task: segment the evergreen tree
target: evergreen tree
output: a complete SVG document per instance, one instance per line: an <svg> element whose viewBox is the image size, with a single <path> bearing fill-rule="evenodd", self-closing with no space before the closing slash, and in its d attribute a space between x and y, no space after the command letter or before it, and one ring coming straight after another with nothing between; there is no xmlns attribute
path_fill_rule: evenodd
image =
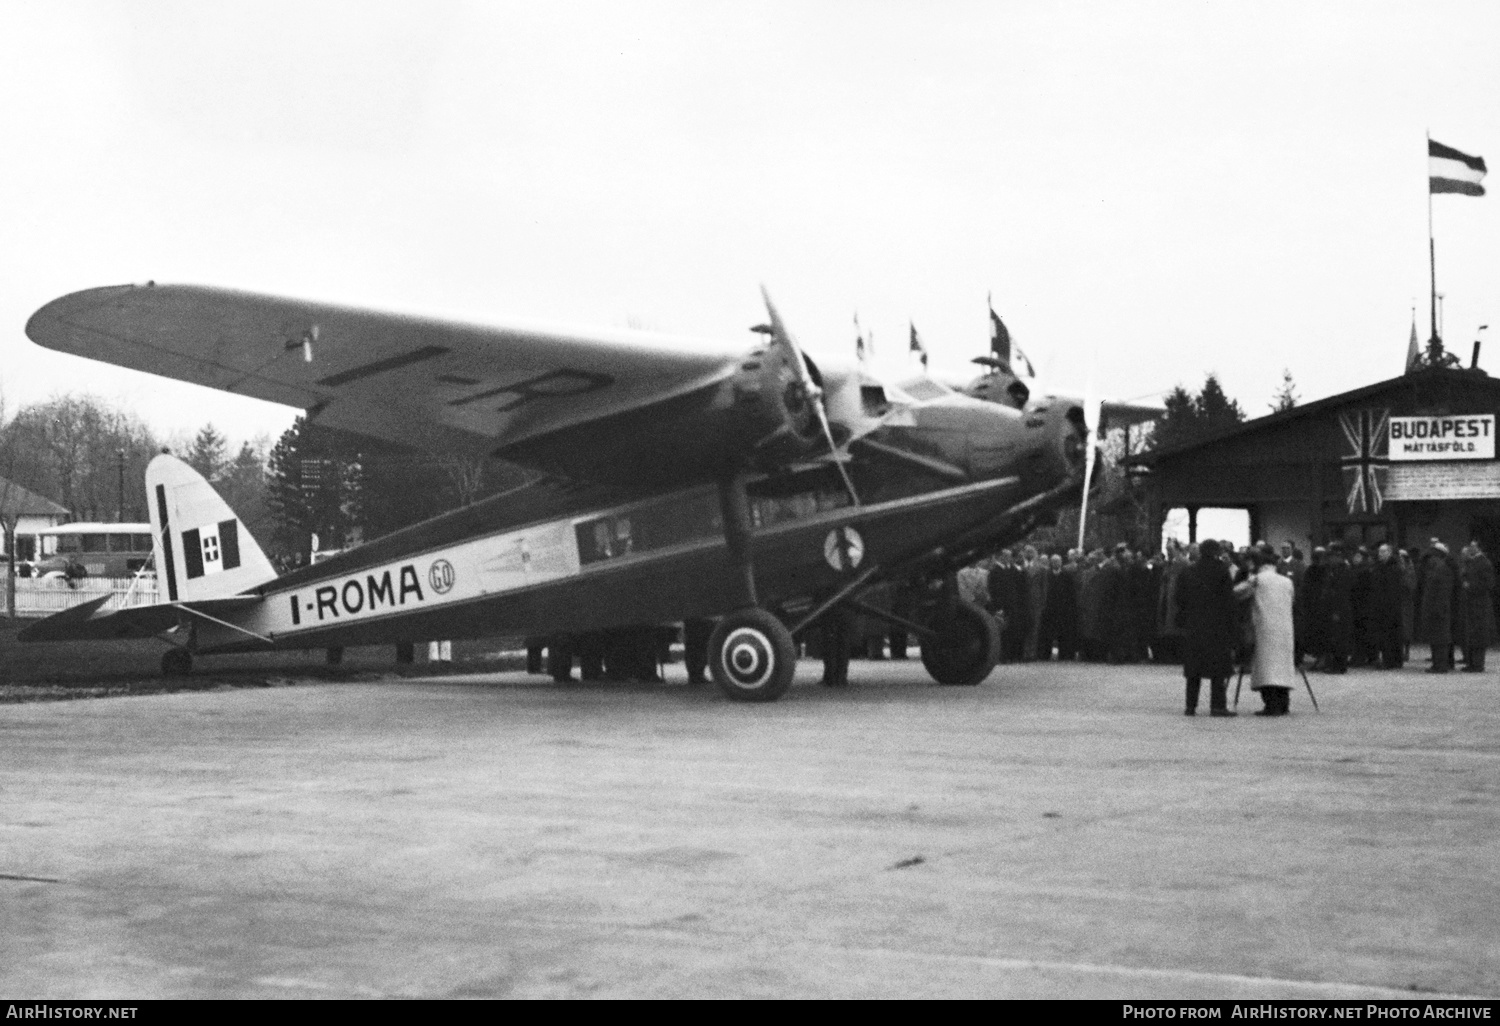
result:
<svg viewBox="0 0 1500 1026"><path fill-rule="evenodd" d="M217 491L263 548L268 547L275 528L267 506L266 443L262 439L256 443L244 442L235 457L224 466L214 484Z"/></svg>
<svg viewBox="0 0 1500 1026"><path fill-rule="evenodd" d="M1169 393L1164 402L1165 414L1156 421L1146 447L1150 449L1169 448L1192 440L1197 435L1199 419L1195 396L1189 393L1179 384Z"/></svg>
<svg viewBox="0 0 1500 1026"><path fill-rule="evenodd" d="M1203 388L1196 395L1188 392L1179 384L1165 399L1166 413L1157 422L1145 446L1147 451L1176 447L1216 433L1245 420L1245 414L1236 401L1228 398L1216 376L1211 373L1206 376Z"/></svg>
<svg viewBox="0 0 1500 1026"><path fill-rule="evenodd" d="M327 433L300 416L272 448L268 461L265 500L271 523L271 548L276 557L293 565L310 559L313 535L317 536L319 549L338 549L358 541L360 476L358 460L341 452Z"/></svg>
<svg viewBox="0 0 1500 1026"><path fill-rule="evenodd" d="M1290 370L1284 368L1281 386L1274 395L1271 407L1274 412L1283 412L1295 408L1299 400Z"/></svg>
<svg viewBox="0 0 1500 1026"><path fill-rule="evenodd" d="M1206 376L1204 386L1195 400L1195 406L1198 413L1203 434L1209 434L1245 421L1245 414L1237 402L1228 398L1215 374L1211 373Z"/></svg>
<svg viewBox="0 0 1500 1026"><path fill-rule="evenodd" d="M191 446L180 457L212 484L217 484L220 476L225 470L229 462L227 439L210 423L204 425L197 433Z"/></svg>

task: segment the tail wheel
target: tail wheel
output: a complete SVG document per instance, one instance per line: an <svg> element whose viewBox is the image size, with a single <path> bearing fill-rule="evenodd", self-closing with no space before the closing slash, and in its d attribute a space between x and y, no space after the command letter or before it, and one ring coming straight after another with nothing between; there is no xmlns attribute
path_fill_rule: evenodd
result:
<svg viewBox="0 0 1500 1026"><path fill-rule="evenodd" d="M161 662L161 669L164 677L182 677L190 674L192 667L192 654L184 648L172 648L163 654Z"/></svg>
<svg viewBox="0 0 1500 1026"><path fill-rule="evenodd" d="M748 608L729 614L720 621L710 637L708 645L709 664L714 680L730 699L749 702L770 702L782 696L792 683L796 662L796 649L790 632L776 616L757 608Z"/></svg>
<svg viewBox="0 0 1500 1026"><path fill-rule="evenodd" d="M946 685L971 686L979 684L989 675L998 661L1000 650L1000 633L997 623L986 611L968 601L960 601L949 607L943 607L931 626L939 635L935 638L924 638L920 644L923 665L936 682Z"/></svg>

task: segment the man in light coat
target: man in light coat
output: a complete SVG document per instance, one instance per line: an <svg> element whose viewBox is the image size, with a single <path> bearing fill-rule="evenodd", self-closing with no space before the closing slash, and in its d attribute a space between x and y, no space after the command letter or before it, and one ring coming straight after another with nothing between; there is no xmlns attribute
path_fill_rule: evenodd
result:
<svg viewBox="0 0 1500 1026"><path fill-rule="evenodd" d="M1250 555L1254 570L1248 578L1234 586L1236 598L1250 602L1255 643L1251 688L1260 693L1265 708L1256 712L1256 716L1280 716L1289 713L1289 697L1295 681L1294 585L1290 578L1277 573L1274 553L1264 550L1253 550Z"/></svg>

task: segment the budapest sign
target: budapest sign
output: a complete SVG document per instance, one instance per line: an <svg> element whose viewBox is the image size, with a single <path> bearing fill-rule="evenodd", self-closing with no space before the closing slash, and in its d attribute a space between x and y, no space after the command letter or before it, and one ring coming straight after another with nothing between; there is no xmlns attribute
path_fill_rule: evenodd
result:
<svg viewBox="0 0 1500 1026"><path fill-rule="evenodd" d="M1491 414L1446 416L1391 416L1389 431L1389 460L1394 461L1413 461L1491 459L1495 458L1495 416Z"/></svg>

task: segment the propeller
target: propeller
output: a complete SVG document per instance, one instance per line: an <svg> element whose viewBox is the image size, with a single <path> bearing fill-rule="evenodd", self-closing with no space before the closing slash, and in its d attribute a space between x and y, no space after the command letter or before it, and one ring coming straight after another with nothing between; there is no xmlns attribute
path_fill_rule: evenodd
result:
<svg viewBox="0 0 1500 1026"><path fill-rule="evenodd" d="M760 288L770 321L770 334L774 344L784 345L790 350L798 377L798 383L812 405L833 459L854 506L861 506L860 501L833 437L823 400L823 390L812 380L803 352L785 327L764 285Z"/></svg>

